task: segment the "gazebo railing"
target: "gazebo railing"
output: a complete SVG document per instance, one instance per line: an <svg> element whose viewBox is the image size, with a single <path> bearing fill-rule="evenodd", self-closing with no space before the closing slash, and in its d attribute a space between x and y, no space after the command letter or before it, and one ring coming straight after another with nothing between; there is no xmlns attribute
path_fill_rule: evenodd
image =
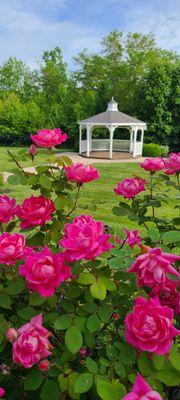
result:
<svg viewBox="0 0 180 400"><path fill-rule="evenodd" d="M142 143L140 142L136 142L135 153L136 157L137 155L141 155L142 153Z"/></svg>
<svg viewBox="0 0 180 400"><path fill-rule="evenodd" d="M129 152L133 153L133 142L129 140L125 140L115 139L113 141L113 151ZM108 139L93 139L90 143L90 152L93 151L109 151L110 147L110 140ZM135 156L136 155L141 155L142 153L142 143L140 142L136 142ZM81 143L81 153L83 153L87 152L87 140L82 140ZM131 143L131 147L130 149L130 145Z"/></svg>

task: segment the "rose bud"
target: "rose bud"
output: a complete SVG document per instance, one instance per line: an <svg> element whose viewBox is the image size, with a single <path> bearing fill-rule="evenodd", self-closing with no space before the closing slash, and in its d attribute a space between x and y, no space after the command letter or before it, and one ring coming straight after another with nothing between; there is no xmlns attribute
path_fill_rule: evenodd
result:
<svg viewBox="0 0 180 400"><path fill-rule="evenodd" d="M17 339L18 335L18 333L16 329L14 328L9 328L6 335L7 340L12 343L13 342Z"/></svg>
<svg viewBox="0 0 180 400"><path fill-rule="evenodd" d="M41 360L38 365L38 369L41 371L45 372L48 371L49 367L50 369L51 363L49 360L45 359L43 360Z"/></svg>

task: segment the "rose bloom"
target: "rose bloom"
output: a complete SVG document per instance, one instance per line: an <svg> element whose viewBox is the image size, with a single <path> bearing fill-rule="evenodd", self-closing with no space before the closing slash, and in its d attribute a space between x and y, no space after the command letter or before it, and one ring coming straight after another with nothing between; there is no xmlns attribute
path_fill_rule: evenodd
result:
<svg viewBox="0 0 180 400"><path fill-rule="evenodd" d="M29 148L28 150L29 154L33 157L37 154L37 149L35 145L33 143Z"/></svg>
<svg viewBox="0 0 180 400"><path fill-rule="evenodd" d="M180 292L178 291L179 283L174 281L172 281L169 279L167 279L166 282L165 287L161 288L163 287L158 286L152 289L152 290L149 295L149 296L153 298L157 296L158 296L160 301L161 305L166 305L171 308L173 309L175 315L178 316L180 315Z"/></svg>
<svg viewBox="0 0 180 400"><path fill-rule="evenodd" d="M16 201L15 199L11 199L7 196L6 195L4 196L0 196L0 223L6 223L10 221L14 216L15 215L17 210Z"/></svg>
<svg viewBox="0 0 180 400"><path fill-rule="evenodd" d="M144 178L144 180L139 177L134 177L136 178L127 178L117 184L117 186L114 190L114 191L117 195L121 195L125 197L123 198L133 198L140 192L145 190L146 181Z"/></svg>
<svg viewBox="0 0 180 400"><path fill-rule="evenodd" d="M94 180L99 179L99 174L97 170L92 165L86 166L82 163L72 163L70 166L66 167L65 168L66 178L67 176L68 181L74 183L81 184L93 181Z"/></svg>
<svg viewBox="0 0 180 400"><path fill-rule="evenodd" d="M2 398L4 396L5 392L5 391L1 386L0 389L0 398Z"/></svg>
<svg viewBox="0 0 180 400"><path fill-rule="evenodd" d="M180 256L172 254L163 253L160 247L151 249L150 247L146 253L138 257L128 270L128 272L136 273L137 275L138 285L142 287L144 286L153 287L157 285L162 287L166 285L167 278L166 274L168 273L175 276L179 277L180 276L176 269L172 265L173 262L180 260Z"/></svg>
<svg viewBox="0 0 180 400"><path fill-rule="evenodd" d="M141 168L142 168L147 171L154 172L159 171L163 169L164 169L164 160L162 158L158 157L156 158L147 158L141 163L140 164Z"/></svg>
<svg viewBox="0 0 180 400"><path fill-rule="evenodd" d="M126 235L125 245L126 244L128 244L131 248L132 249L133 249L135 245L139 245L141 243L142 239L139 234L139 231L137 230L131 230L125 229ZM115 238L115 241L118 243L122 243L124 242L123 240L119 240L116 236Z"/></svg>
<svg viewBox="0 0 180 400"><path fill-rule="evenodd" d="M71 271L70 267L66 264L65 255L64 253L58 254L53 254L48 247L44 247L43 251L36 252L31 249L25 253L25 265L20 265L19 270L19 274L25 278L28 283L28 288L33 291L38 292L41 296L48 297L53 296L55 289L59 286L62 281L66 280L71 277Z"/></svg>
<svg viewBox="0 0 180 400"><path fill-rule="evenodd" d="M16 340L18 336L18 331L14 328L9 328L6 335L7 340L12 343L12 342Z"/></svg>
<svg viewBox="0 0 180 400"><path fill-rule="evenodd" d="M55 212L55 209L54 204L51 200L46 198L42 196L38 196L38 197L32 195L32 196L24 200L22 204L18 207L17 214L18 217L22 220L21 225L20 225L22 229L26 228L30 228L37 225L44 225L47 221L51 220L51 214Z"/></svg>
<svg viewBox="0 0 180 400"><path fill-rule="evenodd" d="M136 380L132 388L131 392L124 396L122 400L162 400L162 398L159 393L153 390L149 385L143 378L138 372L136 379Z"/></svg>
<svg viewBox="0 0 180 400"><path fill-rule="evenodd" d="M161 306L158 298L150 299L149 301L142 297L138 297L135 301L135 305L132 311L132 313L127 315L125 320L126 330L126 341L139 350L144 351L152 352L158 354L164 354L168 353L171 347L172 343L172 339L176 336L180 334L180 331L176 329L173 325L173 321L174 315L173 310L166 306Z"/></svg>
<svg viewBox="0 0 180 400"><path fill-rule="evenodd" d="M0 237L0 264L4 264L11 265L15 263L18 260L22 259L24 255L25 247L25 239L23 235L21 234L16 233L12 234L8 233L3 233Z"/></svg>
<svg viewBox="0 0 180 400"><path fill-rule="evenodd" d="M45 359L43 360L41 360L38 365L38 369L43 372L44 372L48 371L51 365L51 362L49 360Z"/></svg>
<svg viewBox="0 0 180 400"><path fill-rule="evenodd" d="M180 152L178 153L170 153L169 158L168 160L164 160L165 166L165 173L170 175L173 174L180 172Z"/></svg>
<svg viewBox="0 0 180 400"><path fill-rule="evenodd" d="M52 129L48 129L38 130L36 134L35 135L31 135L31 138L32 140L37 146L45 148L50 148L58 145L67 140L67 134L62 132L60 128L56 128Z"/></svg>
<svg viewBox="0 0 180 400"><path fill-rule="evenodd" d="M34 365L38 363L42 358L45 358L52 353L48 350L52 347L48 339L49 336L51 335L49 331L42 326L42 314L31 319L30 322L24 325L17 330L19 335L17 339L13 344L13 362L21 365L25 368L30 368Z"/></svg>
<svg viewBox="0 0 180 400"><path fill-rule="evenodd" d="M71 261L80 260L82 259L91 260L98 256L104 252L109 250L112 246L109 241L111 235L103 233L104 226L102 222L94 220L90 215L82 215L75 218L73 222L65 225L65 231L64 238L59 242L61 246L65 248L67 257Z"/></svg>

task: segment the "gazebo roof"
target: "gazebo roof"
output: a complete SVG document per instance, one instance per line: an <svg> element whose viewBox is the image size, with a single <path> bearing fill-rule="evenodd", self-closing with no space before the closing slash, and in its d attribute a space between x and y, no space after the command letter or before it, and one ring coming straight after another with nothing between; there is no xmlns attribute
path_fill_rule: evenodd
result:
<svg viewBox="0 0 180 400"><path fill-rule="evenodd" d="M117 106L117 102L112 98L112 99L108 104L107 109L106 111L93 116L88 118L81 121L80 120L80 125L86 125L90 124L95 125L109 125L113 124L121 126L126 125L126 126L137 125L146 125L146 123L142 121L123 113L119 111Z"/></svg>

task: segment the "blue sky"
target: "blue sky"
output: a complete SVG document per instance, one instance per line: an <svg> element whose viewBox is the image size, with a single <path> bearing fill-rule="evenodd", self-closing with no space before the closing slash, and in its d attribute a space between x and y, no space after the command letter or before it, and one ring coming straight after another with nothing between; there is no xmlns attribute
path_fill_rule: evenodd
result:
<svg viewBox="0 0 180 400"><path fill-rule="evenodd" d="M10 56L15 56L26 61L32 68L36 65L40 59L41 55L44 50L51 49L58 45L62 48L65 61L68 62L69 68L73 68L72 57L86 47L90 51L96 51L100 49L100 39L113 29L127 31L149 33L150 31L156 34L158 44L164 48L180 51L180 0L67 0L0 0L0 64Z"/></svg>

